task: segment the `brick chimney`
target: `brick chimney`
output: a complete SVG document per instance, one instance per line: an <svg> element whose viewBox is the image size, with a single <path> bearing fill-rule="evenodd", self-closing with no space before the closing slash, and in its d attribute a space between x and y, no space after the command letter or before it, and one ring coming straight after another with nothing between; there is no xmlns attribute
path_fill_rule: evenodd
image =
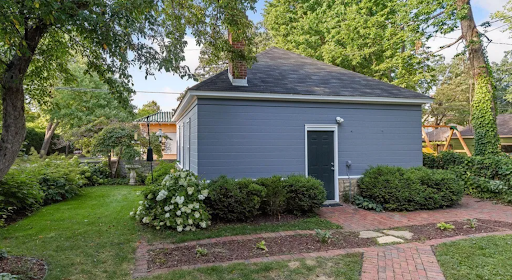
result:
<svg viewBox="0 0 512 280"><path fill-rule="evenodd" d="M247 63L240 61L229 61L228 68L228 75L233 85L238 86L247 86ZM245 50L245 42L233 42L233 40L231 32L228 32L228 39L231 45L236 49L241 50Z"/></svg>

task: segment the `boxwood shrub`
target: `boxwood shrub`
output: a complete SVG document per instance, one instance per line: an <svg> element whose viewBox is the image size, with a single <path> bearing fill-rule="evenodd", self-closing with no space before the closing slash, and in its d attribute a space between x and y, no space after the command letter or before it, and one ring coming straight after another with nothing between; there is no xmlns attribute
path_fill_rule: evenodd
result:
<svg viewBox="0 0 512 280"><path fill-rule="evenodd" d="M274 215L280 215L286 213L297 215L304 215L311 214L325 202L326 198L326 192L321 181L310 177L306 177L302 175L292 175L285 177L277 176L266 178L260 178L255 180L249 179L245 179L237 180L222 176L210 182L208 187L211 193L205 202L213 219L224 221L251 221L257 214Z"/></svg>
<svg viewBox="0 0 512 280"><path fill-rule="evenodd" d="M446 170L442 170L428 169L424 167L408 168L385 166L376 166L368 169L359 180L359 185L361 196L382 205L386 210L395 211L408 211L424 209L435 209L447 207L455 205L461 200L464 192L464 186L454 173Z"/></svg>
<svg viewBox="0 0 512 280"><path fill-rule="evenodd" d="M312 177L306 177L302 175L289 175L285 181L285 186L287 195L286 202L286 210L288 213L292 213L296 215L303 215L312 213L324 203L326 199L326 192L323 186L323 182Z"/></svg>
<svg viewBox="0 0 512 280"><path fill-rule="evenodd" d="M223 175L212 181L208 184L208 189L210 190L210 194L205 201L208 211L213 219L232 222L233 221L250 221L261 212L260 207L262 199L265 195L265 188L257 184L251 179L244 179L236 180Z"/></svg>

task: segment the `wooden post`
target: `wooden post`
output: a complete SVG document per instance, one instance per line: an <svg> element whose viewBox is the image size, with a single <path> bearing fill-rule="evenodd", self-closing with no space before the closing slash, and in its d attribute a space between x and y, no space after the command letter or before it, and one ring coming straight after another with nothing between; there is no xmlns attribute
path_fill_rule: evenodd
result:
<svg viewBox="0 0 512 280"><path fill-rule="evenodd" d="M457 130L455 130L456 133L465 151L468 156L472 156L472 155L464 140L461 135L459 131Z"/></svg>
<svg viewBox="0 0 512 280"><path fill-rule="evenodd" d="M434 150L432 146L424 129L424 127L422 127L422 135L425 140L425 142L428 148L430 148L433 152Z"/></svg>
<svg viewBox="0 0 512 280"><path fill-rule="evenodd" d="M449 146L449 144L452 138L454 130L453 128L450 128L450 133L447 140L446 139L445 147L444 145L443 151L447 151Z"/></svg>

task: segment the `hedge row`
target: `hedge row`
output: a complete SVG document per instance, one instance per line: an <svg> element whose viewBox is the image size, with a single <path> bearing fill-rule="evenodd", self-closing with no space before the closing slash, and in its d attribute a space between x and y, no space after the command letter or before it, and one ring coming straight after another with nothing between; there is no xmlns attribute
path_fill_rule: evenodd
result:
<svg viewBox="0 0 512 280"><path fill-rule="evenodd" d="M306 177L302 175L291 175L286 177L276 176L254 180L245 178L245 179L236 180L225 176L221 176L209 182L208 187L210 194L205 201L207 208L213 219L221 221L249 221L259 214L272 215L279 215L285 213L300 215L308 214L319 208L326 199L326 193L322 182L311 177Z"/></svg>
<svg viewBox="0 0 512 280"><path fill-rule="evenodd" d="M40 160L37 156L29 157L25 159L20 158L0 182L0 227L4 224L6 220L18 215L24 216L43 205L47 205L56 202L75 196L80 192L80 188L86 186L98 185L108 182L109 171L105 164L93 165L81 165L76 157L72 159L54 155L44 160Z"/></svg>
<svg viewBox="0 0 512 280"><path fill-rule="evenodd" d="M506 155L480 157L476 156L469 157L465 155L452 152L443 152L438 155L424 154L423 159L423 163L425 167L433 169L440 169L449 170L456 174L457 178L465 184L465 192L476 197L487 199L499 199L509 203L512 202L512 159Z"/></svg>
<svg viewBox="0 0 512 280"><path fill-rule="evenodd" d="M452 206L458 203L462 198L464 191L464 186L452 172L444 170L435 170L419 167L406 169L401 167L383 166L368 168L358 182L362 197L379 205L382 205L384 209L394 211L409 211L423 209L437 209Z"/></svg>

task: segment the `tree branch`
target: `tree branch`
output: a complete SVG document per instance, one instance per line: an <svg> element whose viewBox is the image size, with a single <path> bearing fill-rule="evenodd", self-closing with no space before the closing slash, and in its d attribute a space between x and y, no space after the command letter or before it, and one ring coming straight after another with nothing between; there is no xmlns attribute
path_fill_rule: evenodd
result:
<svg viewBox="0 0 512 280"><path fill-rule="evenodd" d="M455 39L457 40L453 42L444 46L443 46L438 50L432 53L431 54L431 55L437 53L454 45L463 39L463 38L462 34L458 39Z"/></svg>

